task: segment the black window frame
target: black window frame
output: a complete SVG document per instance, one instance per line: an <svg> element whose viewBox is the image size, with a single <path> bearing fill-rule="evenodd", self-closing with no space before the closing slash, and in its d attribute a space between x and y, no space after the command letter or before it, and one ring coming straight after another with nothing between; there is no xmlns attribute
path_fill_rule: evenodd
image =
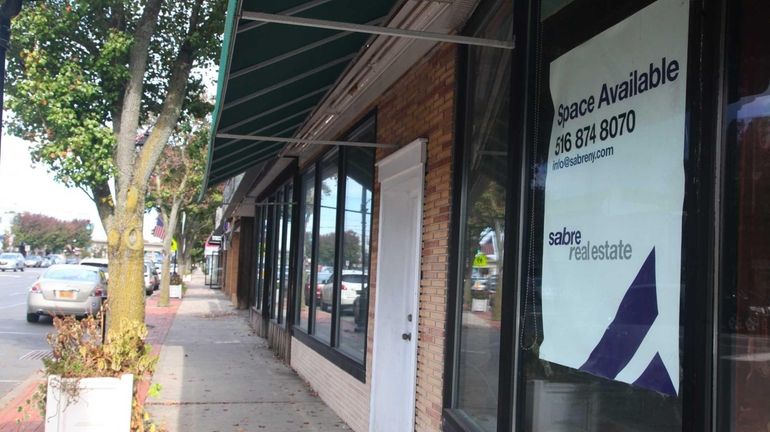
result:
<svg viewBox="0 0 770 432"><path fill-rule="evenodd" d="M313 162L307 165L297 176L301 179L309 170L314 170L315 190L313 207L315 221L312 235L310 287L308 302L308 330L300 328L301 298L302 283L294 284L294 303L292 307L295 315L292 324L292 335L306 345L361 382L366 382L366 373L368 342L368 326L369 304L366 305L366 320L362 361L360 361L345 353L339 348L340 292L340 276L341 272L345 222L345 206L347 174L346 163L349 150L346 146L330 149L322 154ZM333 269L332 315L329 344L315 336L315 318L318 254L320 223L321 180L322 174L321 165L336 152L337 161L337 195L335 223L335 249ZM303 200L305 196L304 184L301 180L294 184L300 185L297 189L298 202L298 218L297 225L300 233L294 246L297 251L294 260L295 268L293 275L298 281L302 280L304 249L304 217L302 217L306 204ZM356 141L356 137L370 131L377 137L377 117L376 110L366 115L343 135L344 140ZM371 255L373 224L368 225L368 250ZM371 256L369 256L367 273L369 277L368 289L371 285ZM376 161L376 153L371 167L373 175L372 193L374 189L374 172Z"/></svg>
<svg viewBox="0 0 770 432"><path fill-rule="evenodd" d="M682 431L714 432L718 426L715 422L717 382L714 369L717 354L713 339L716 335L720 264L719 236L722 232L721 198L724 193L724 143L721 118L726 112L724 51L726 0L690 0L685 138L685 198L683 208L683 235L682 309L680 317L683 329L681 344ZM511 174L506 207L505 265L507 278L503 309L516 312L503 315L501 335L498 430L517 430L522 427L521 401L526 397L526 390L521 383L518 350L523 305L521 288L526 282L526 269L524 235L527 225L532 158L528 144L533 130L536 53L542 28L540 21L540 0L511 0L513 4L513 29L517 48L513 51L511 71L511 150L508 163ZM460 232L455 227L450 233L450 266L448 282L442 429L446 431L471 431L476 430L452 411L455 347L457 295L457 260ZM467 47L461 45L458 56L455 122L456 143L453 168L453 199L450 226L458 227L461 219L459 194L463 170L462 151L465 122ZM613 10L608 14L598 14L589 29L582 29L581 34L594 31L584 41L631 15L613 0L594 1L593 10ZM577 0L570 7L578 7L588 2ZM475 15L467 22L469 27L474 24ZM585 26L581 20L571 25ZM482 2L477 11L486 5Z"/></svg>

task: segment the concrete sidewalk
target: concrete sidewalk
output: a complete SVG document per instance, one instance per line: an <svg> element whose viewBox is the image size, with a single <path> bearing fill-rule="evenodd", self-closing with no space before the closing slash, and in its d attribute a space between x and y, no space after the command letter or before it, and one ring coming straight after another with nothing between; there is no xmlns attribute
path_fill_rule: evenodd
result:
<svg viewBox="0 0 770 432"><path fill-rule="evenodd" d="M191 283L161 350L161 356L152 381L162 386L159 397L146 399L146 407L156 422L171 432L181 431L188 432L262 431L279 432L350 430L340 418L318 398L292 370L275 357L269 349L265 340L254 335L247 323L247 312L235 310L222 293Z"/></svg>

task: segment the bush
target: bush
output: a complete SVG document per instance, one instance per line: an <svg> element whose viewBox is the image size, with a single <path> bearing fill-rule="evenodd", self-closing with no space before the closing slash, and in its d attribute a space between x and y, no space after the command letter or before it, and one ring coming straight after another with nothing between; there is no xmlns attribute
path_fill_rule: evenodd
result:
<svg viewBox="0 0 770 432"><path fill-rule="evenodd" d="M182 280L181 276L177 273L172 273L169 280L170 285L180 285L182 284Z"/></svg>
<svg viewBox="0 0 770 432"><path fill-rule="evenodd" d="M145 324L127 321L117 327L117 331L111 332L106 342L102 342L103 328L102 312L97 317L89 316L81 320L71 317L53 317L55 332L48 335L47 340L52 349L52 356L43 360L45 376L58 375L64 378L75 378L74 382L62 381L62 390L75 402L78 397L78 384L77 379L95 377L119 377L124 374L133 374L134 378L131 430L140 432L157 429L137 401L137 384L153 372L158 359L151 351L151 346L145 342L148 333ZM47 389L43 382L29 403L35 403L44 417L45 412Z"/></svg>

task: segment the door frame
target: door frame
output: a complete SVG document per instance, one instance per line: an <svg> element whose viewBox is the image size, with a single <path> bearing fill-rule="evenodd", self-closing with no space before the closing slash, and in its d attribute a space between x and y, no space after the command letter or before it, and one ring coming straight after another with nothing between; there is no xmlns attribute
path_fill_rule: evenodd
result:
<svg viewBox="0 0 770 432"><path fill-rule="evenodd" d="M382 201L385 189L390 182L401 180L410 175L418 177L417 218L418 228L416 234L414 253L414 258L416 263L413 281L415 287L414 291L411 333L414 341L411 357L412 369L410 378L409 393L411 400L409 407L409 416L413 431L416 406L417 350L418 342L419 302L420 292L423 219L425 167L427 155L427 138L418 138L375 164L378 169L378 176L377 180L380 184L379 195L380 205L378 219L378 248L382 245L383 231L383 208ZM379 284L381 280L381 267L379 263L383 258L379 249L376 256L378 262L376 275L377 287L375 294L375 307L373 331L372 364L372 377L370 397L369 430L374 431L373 414L375 410L375 394L377 390L377 383L375 371L377 367L378 352L378 317L382 316L379 311L380 307Z"/></svg>

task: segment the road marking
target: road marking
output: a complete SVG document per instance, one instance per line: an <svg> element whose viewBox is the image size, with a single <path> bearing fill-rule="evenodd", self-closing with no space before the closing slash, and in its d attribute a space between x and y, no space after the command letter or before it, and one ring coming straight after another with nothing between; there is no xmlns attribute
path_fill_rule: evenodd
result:
<svg viewBox="0 0 770 432"><path fill-rule="evenodd" d="M23 276L17 275L12 275L0 273L0 277L13 278L20 278Z"/></svg>
<svg viewBox="0 0 770 432"><path fill-rule="evenodd" d="M24 382L21 380L0 380L0 383L19 383Z"/></svg>
<svg viewBox="0 0 770 432"><path fill-rule="evenodd" d="M19 293L15 293L9 294L9 296L13 296L24 295L28 294L25 292L21 292Z"/></svg>
<svg viewBox="0 0 770 432"><path fill-rule="evenodd" d="M44 358L52 358L52 351L49 349L45 349L43 350L34 350L27 353L18 358L21 360L40 360Z"/></svg>
<svg viewBox="0 0 770 432"><path fill-rule="evenodd" d="M25 303L27 302L21 302L23 303L18 303L6 306L0 306L0 309L5 309L14 307L27 304Z"/></svg>

